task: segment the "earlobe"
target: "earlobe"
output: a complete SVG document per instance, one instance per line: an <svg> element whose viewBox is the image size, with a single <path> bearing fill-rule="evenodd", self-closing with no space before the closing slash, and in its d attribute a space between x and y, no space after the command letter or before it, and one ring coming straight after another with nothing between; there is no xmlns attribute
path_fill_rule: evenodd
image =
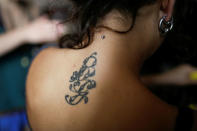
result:
<svg viewBox="0 0 197 131"><path fill-rule="evenodd" d="M170 0L162 0L161 3L161 10L166 10L168 5L168 1Z"/></svg>
<svg viewBox="0 0 197 131"><path fill-rule="evenodd" d="M161 16L159 23L159 31L161 35L161 36L165 36L167 33L173 29L174 22L173 19L173 12L175 1L176 0L160 0L160 10L162 14L160 14L160 18Z"/></svg>
<svg viewBox="0 0 197 131"><path fill-rule="evenodd" d="M173 14L173 10L175 2L175 0L161 0L161 7L162 13L163 11L166 16L166 19L167 21L171 19Z"/></svg>

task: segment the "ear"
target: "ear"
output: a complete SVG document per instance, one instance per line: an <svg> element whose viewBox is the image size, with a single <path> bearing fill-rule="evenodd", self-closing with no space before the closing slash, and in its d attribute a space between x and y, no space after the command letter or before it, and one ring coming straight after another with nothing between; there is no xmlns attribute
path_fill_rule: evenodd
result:
<svg viewBox="0 0 197 131"><path fill-rule="evenodd" d="M168 22L169 18L170 20L173 14L174 5L176 0L161 0L161 9L160 7L161 10L164 14L165 15L167 16L166 19Z"/></svg>

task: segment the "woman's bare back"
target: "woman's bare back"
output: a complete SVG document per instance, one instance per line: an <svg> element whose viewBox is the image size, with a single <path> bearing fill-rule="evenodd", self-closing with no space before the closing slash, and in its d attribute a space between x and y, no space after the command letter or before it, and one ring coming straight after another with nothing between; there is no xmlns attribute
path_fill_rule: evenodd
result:
<svg viewBox="0 0 197 131"><path fill-rule="evenodd" d="M37 131L52 130L84 131L101 130L128 130L137 131L141 130L148 131L146 130L156 131L160 130L169 131L173 129L175 124L177 112L175 108L161 101L147 90L139 81L139 80L132 76L122 61L125 58L118 54L120 50L114 50L113 46L107 45L110 40L101 44L93 44L86 48L81 50L61 49L50 48L42 51L33 63L28 75L27 86L27 105L29 121L33 129Z"/></svg>

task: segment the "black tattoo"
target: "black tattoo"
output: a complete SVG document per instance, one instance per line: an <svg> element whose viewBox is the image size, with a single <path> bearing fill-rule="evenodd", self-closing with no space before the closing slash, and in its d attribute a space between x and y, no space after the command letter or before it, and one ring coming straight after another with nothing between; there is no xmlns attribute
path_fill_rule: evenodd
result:
<svg viewBox="0 0 197 131"><path fill-rule="evenodd" d="M79 104L83 99L86 105L88 103L88 99L87 95L89 94L89 90L90 90L96 87L96 82L97 81L89 79L94 76L95 76L96 72L95 66L97 65L97 57L96 59L97 52L94 52L90 57L86 58L83 62L83 64L79 71L75 71L71 77L69 82L71 83L69 87L70 91L76 94L77 95L72 96L68 95L65 96L66 102L71 105L75 105Z"/></svg>

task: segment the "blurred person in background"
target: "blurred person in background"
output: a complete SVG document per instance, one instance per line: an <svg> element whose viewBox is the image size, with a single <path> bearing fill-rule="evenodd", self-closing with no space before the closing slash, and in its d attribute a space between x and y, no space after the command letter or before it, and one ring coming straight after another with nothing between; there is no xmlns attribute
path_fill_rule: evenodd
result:
<svg viewBox="0 0 197 131"><path fill-rule="evenodd" d="M26 125L27 123L25 114L23 111L25 108L25 83L27 71L32 59L36 54L39 49L39 45L43 43L47 43L56 42L61 33L63 27L58 25L59 21L55 20L50 20L45 16L40 16L41 12L40 10L39 3L37 3L32 0L0 0L0 131L14 131L20 130L22 125Z"/></svg>

